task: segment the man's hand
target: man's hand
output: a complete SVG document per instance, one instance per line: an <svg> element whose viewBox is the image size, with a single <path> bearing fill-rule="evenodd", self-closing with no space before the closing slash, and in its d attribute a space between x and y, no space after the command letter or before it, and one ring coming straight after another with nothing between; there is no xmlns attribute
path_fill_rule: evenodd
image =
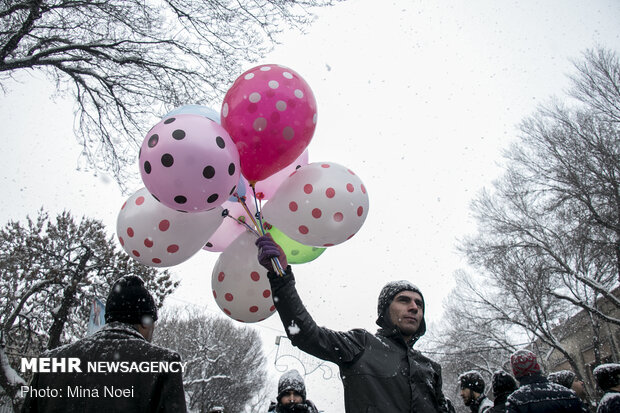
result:
<svg viewBox="0 0 620 413"><path fill-rule="evenodd" d="M272 258L278 258L283 270L288 266L286 255L278 244L272 239L270 234L266 234L266 235L259 237L255 243L258 248L258 260L261 265L269 271L276 271L273 267Z"/></svg>

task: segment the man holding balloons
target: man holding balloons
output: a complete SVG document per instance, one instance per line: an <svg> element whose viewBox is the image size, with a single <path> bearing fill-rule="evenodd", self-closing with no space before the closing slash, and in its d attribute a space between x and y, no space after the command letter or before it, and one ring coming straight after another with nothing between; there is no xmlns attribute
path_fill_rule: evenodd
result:
<svg viewBox="0 0 620 413"><path fill-rule="evenodd" d="M356 329L345 332L334 331L317 325L305 308L296 290L294 276L282 250L269 236L262 236L256 241L259 263L267 269L275 305L289 338L294 345L314 356L334 363L339 366L344 388L345 408L348 413L388 411L392 413L433 412L447 412L446 401L442 391L441 366L412 348L413 344L427 331L424 318L425 304L421 291L408 281L399 281L386 284L379 295L377 324L380 328L375 335L363 329ZM274 259L278 259L285 272L281 277L274 271Z"/></svg>

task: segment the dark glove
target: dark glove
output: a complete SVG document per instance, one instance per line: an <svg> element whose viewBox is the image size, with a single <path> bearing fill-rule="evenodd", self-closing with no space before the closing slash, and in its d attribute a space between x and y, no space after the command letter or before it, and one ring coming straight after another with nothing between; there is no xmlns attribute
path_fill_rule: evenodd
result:
<svg viewBox="0 0 620 413"><path fill-rule="evenodd" d="M269 271L275 272L271 258L278 258L283 269L286 269L288 264L285 254L279 245L273 240L269 234L267 234L258 238L255 243L258 248L258 260L261 265Z"/></svg>
<svg viewBox="0 0 620 413"><path fill-rule="evenodd" d="M288 413L309 413L310 411L307 405L305 403L303 404L285 405L283 410Z"/></svg>

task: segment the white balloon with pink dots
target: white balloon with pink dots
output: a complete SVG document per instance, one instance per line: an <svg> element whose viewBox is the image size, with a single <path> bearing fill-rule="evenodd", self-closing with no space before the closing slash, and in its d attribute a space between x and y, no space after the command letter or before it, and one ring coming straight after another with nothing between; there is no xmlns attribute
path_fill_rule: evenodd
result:
<svg viewBox="0 0 620 413"><path fill-rule="evenodd" d="M273 197L265 205L262 211L265 220L279 229L291 238L305 245L327 247L342 243L354 236L360 229L368 215L369 199L365 186L359 176L344 166L331 162L315 162L301 167L286 178Z"/></svg>
<svg viewBox="0 0 620 413"><path fill-rule="evenodd" d="M230 244L220 255L213 269L212 278L212 290L216 303L225 314L236 321L247 323L259 322L271 316L275 311L270 285L267 276L267 270L260 265L257 258L257 249L255 245L256 237L252 232L245 231Z"/></svg>
<svg viewBox="0 0 620 413"><path fill-rule="evenodd" d="M190 214L177 211L166 206L156 200L146 188L142 188L132 195L122 206L117 217L117 235L119 242L125 251L135 260L145 265L156 267L167 267L179 264L185 261L201 250L209 238L223 222L222 207L217 207L209 211L199 212Z"/></svg>

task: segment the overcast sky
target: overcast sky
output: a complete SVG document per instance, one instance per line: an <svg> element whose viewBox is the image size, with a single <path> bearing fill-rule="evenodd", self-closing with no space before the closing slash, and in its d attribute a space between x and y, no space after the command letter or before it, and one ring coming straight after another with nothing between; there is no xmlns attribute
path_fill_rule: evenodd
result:
<svg viewBox="0 0 620 413"><path fill-rule="evenodd" d="M430 324L440 320L443 300L454 285L453 272L467 265L455 250L456 240L475 230L469 215L469 204L473 197L501 173L501 151L518 137L517 124L553 95L561 95L568 85L567 75L573 71L569 59L578 59L584 50L598 45L620 51L620 2L615 0L586 2L569 0L545 1L389 1L351 0L322 11L307 35L285 33L275 51L259 63L274 63L290 67L303 76L315 93L318 110L317 130L308 148L310 160L337 162L357 172L368 190L370 205L367 221L355 237L326 251L316 261L294 267L300 294L318 324L341 330L360 327L375 331L377 293L387 281L406 278L417 284L424 292ZM9 84L0 111L2 155L0 222L32 215L42 206L53 213L69 208L76 217L84 215L102 220L113 234L119 209L126 198L108 177L80 171L84 164L73 136L73 111L71 103L54 96L55 86L38 77L21 74L20 83ZM222 315L211 294L211 272L218 254L202 251L188 261L171 269L182 285L167 304L193 304ZM317 372L307 376L308 395L320 409L333 413L344 411L341 384L336 379L326 380ZM283 331L277 315L253 326L261 332L271 367L277 351L273 340ZM270 367L274 382L280 374Z"/></svg>

